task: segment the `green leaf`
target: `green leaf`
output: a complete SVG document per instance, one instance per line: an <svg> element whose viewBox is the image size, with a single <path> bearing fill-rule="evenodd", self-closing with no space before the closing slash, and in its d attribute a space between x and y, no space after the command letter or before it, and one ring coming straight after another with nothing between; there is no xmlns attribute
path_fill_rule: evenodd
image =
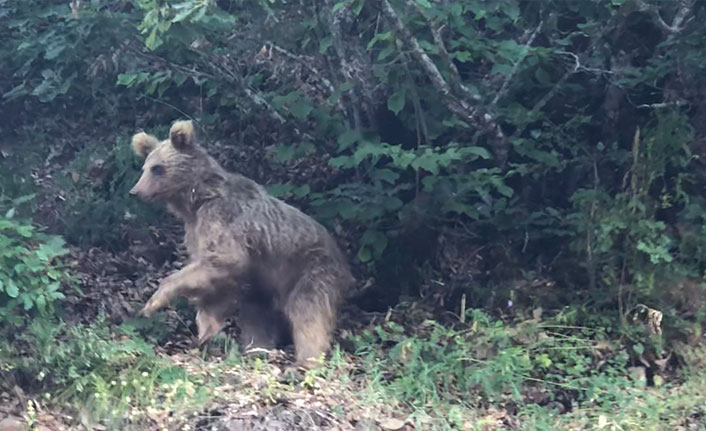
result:
<svg viewBox="0 0 706 431"><path fill-rule="evenodd" d="M633 350L634 350L636 354L641 355L644 353L644 349L645 350L643 345L639 343L637 343L633 345Z"/></svg>
<svg viewBox="0 0 706 431"><path fill-rule="evenodd" d="M293 103L290 107L290 111L293 116L300 119L305 118L310 114L313 109L313 107L306 99L300 98Z"/></svg>
<svg viewBox="0 0 706 431"><path fill-rule="evenodd" d="M399 174L389 169L375 169L370 175L373 180L378 180L386 182L389 184L394 184L397 180L399 178Z"/></svg>
<svg viewBox="0 0 706 431"><path fill-rule="evenodd" d="M506 197L512 197L514 193L513 189L504 184L501 180L497 179L494 179L493 183L497 191L501 194Z"/></svg>
<svg viewBox="0 0 706 431"><path fill-rule="evenodd" d="M537 68L534 75L538 82L543 85L548 85L552 83L551 77L549 75L543 68Z"/></svg>
<svg viewBox="0 0 706 431"><path fill-rule="evenodd" d="M42 293L35 298L35 302L40 311L45 311L47 303L45 296Z"/></svg>
<svg viewBox="0 0 706 431"><path fill-rule="evenodd" d="M399 89L389 97L387 105L388 109L396 114L398 114L403 108L405 104L406 92L406 88Z"/></svg>
<svg viewBox="0 0 706 431"><path fill-rule="evenodd" d="M332 11L333 12L335 12L341 9L347 5L347 1L340 1L333 6Z"/></svg>
<svg viewBox="0 0 706 431"><path fill-rule="evenodd" d="M30 225L21 225L23 226L18 226L16 230L18 234L26 238L28 238L32 236L34 228Z"/></svg>
<svg viewBox="0 0 706 431"><path fill-rule="evenodd" d="M61 292L57 291L55 292L51 292L50 295L49 294L51 300L56 300L65 299L65 295Z"/></svg>
<svg viewBox="0 0 706 431"><path fill-rule="evenodd" d="M54 257L64 255L69 251L65 247L66 242L59 236L51 236L46 243L40 245L40 250L42 250L46 253L48 257Z"/></svg>
<svg viewBox="0 0 706 431"><path fill-rule="evenodd" d="M456 58L457 60L461 62L465 62L469 61L472 57L470 52L466 51L458 51L452 54L452 56Z"/></svg>
<svg viewBox="0 0 706 431"><path fill-rule="evenodd" d="M422 154L412 161L411 166L414 170L422 169L427 171L435 175L439 173L439 155L433 152L427 148Z"/></svg>
<svg viewBox="0 0 706 431"><path fill-rule="evenodd" d="M194 7L193 2L185 2L180 4L174 5L174 9L183 9L170 21L175 23L180 22L188 18L193 14L206 6L202 5L204 4L199 4Z"/></svg>
<svg viewBox="0 0 706 431"><path fill-rule="evenodd" d="M354 3L352 9L355 15L358 16L360 13L365 3L365 0L354 0Z"/></svg>
<svg viewBox="0 0 706 431"><path fill-rule="evenodd" d="M25 311L27 311L34 307L34 302L28 293L23 293L20 297L20 298L23 303L23 307Z"/></svg>
<svg viewBox="0 0 706 431"><path fill-rule="evenodd" d="M415 4L416 3L420 6L428 9L432 7L431 3L427 0L415 0Z"/></svg>
<svg viewBox="0 0 706 431"><path fill-rule="evenodd" d="M49 45L46 49L44 56L45 60L54 60L63 52L67 45L62 40L56 42Z"/></svg>
<svg viewBox="0 0 706 431"><path fill-rule="evenodd" d="M389 40L392 36L392 31L386 31L388 32L377 33L368 43L366 47L366 49L370 50L376 43L380 41Z"/></svg>
<svg viewBox="0 0 706 431"><path fill-rule="evenodd" d="M395 45L393 44L389 44L383 48L379 53L377 57L377 61L382 61L391 56L395 51Z"/></svg>
<svg viewBox="0 0 706 431"><path fill-rule="evenodd" d="M277 197L284 197L290 194L294 188L294 186L290 184L271 184L266 187L268 192Z"/></svg>
<svg viewBox="0 0 706 431"><path fill-rule="evenodd" d="M326 36L320 41L319 46L319 52L320 54L324 54L333 43L333 38L330 36Z"/></svg>
<svg viewBox="0 0 706 431"><path fill-rule="evenodd" d="M12 207L6 212L5 217L6 219L10 219L14 216L15 212L15 207Z"/></svg>
<svg viewBox="0 0 706 431"><path fill-rule="evenodd" d="M11 298L17 298L19 294L19 289L17 285L11 280L10 279L5 289L6 294Z"/></svg>
<svg viewBox="0 0 706 431"><path fill-rule="evenodd" d="M162 43L162 39L157 35L157 27L153 27L152 30L147 38L145 42L145 46L150 50L154 50L159 47Z"/></svg>
<svg viewBox="0 0 706 431"><path fill-rule="evenodd" d="M483 159L491 159L491 155L485 148L476 146L471 146L469 147L464 147L461 151L465 154L469 154L477 156Z"/></svg>
<svg viewBox="0 0 706 431"><path fill-rule="evenodd" d="M372 256L371 252L369 248L365 246L364 246L359 249L359 250L356 257L359 261L364 263L370 261L372 257Z"/></svg>
<svg viewBox="0 0 706 431"><path fill-rule="evenodd" d="M310 189L309 185L306 185L306 184L296 188L293 190L293 194L297 197L301 198L309 194L310 193Z"/></svg>
<svg viewBox="0 0 706 431"><path fill-rule="evenodd" d="M360 139L360 134L356 130L350 129L338 136L338 150L340 151L345 149L349 147Z"/></svg>
<svg viewBox="0 0 706 431"><path fill-rule="evenodd" d="M117 85L131 86L137 79L138 75L136 74L119 74L117 78Z"/></svg>
<svg viewBox="0 0 706 431"><path fill-rule="evenodd" d="M344 156L334 157L329 160L328 164L336 168L351 168L355 166L355 161L351 156Z"/></svg>
<svg viewBox="0 0 706 431"><path fill-rule="evenodd" d="M287 162L291 160L294 156L295 152L295 145L280 145L276 147L276 154L277 160L281 163Z"/></svg>

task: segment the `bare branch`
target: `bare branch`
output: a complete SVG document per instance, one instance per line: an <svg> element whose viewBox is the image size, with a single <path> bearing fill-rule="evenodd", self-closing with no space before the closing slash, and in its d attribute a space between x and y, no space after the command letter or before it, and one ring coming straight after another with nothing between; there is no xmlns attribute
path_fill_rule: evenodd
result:
<svg viewBox="0 0 706 431"><path fill-rule="evenodd" d="M276 120L281 124L286 122L282 115L263 98L258 94L247 86L237 74L222 64L218 64L213 61L205 60L206 66L212 70L211 73L200 70L195 67L189 68L169 61L161 57L148 54L136 49L130 49L134 54L147 60L153 62L166 66L171 69L179 71L188 76L202 78L206 78L218 81L220 79L232 84L236 84L252 103L265 109L272 118Z"/></svg>
<svg viewBox="0 0 706 431"><path fill-rule="evenodd" d="M357 130L375 123L375 109L376 103L374 95L375 89L370 87L375 80L371 63L367 53L360 44L348 44L344 42L354 30L355 16L348 5L333 11L336 1L328 0L324 13L332 38L332 44L338 61L340 73L346 81L353 83L353 87L345 93L350 100L349 104L353 111L354 126Z"/></svg>
<svg viewBox="0 0 706 431"><path fill-rule="evenodd" d="M299 55L299 56L292 53L270 41L265 42L274 50L284 55L289 58L298 62L301 64L318 78L331 93L332 93L336 90L330 80L325 77L319 70L314 67L311 61L307 61L310 57L309 58Z"/></svg>
<svg viewBox="0 0 706 431"><path fill-rule="evenodd" d="M492 105L496 105L500 99L504 96L508 89L509 84L516 74L519 67L529 51L529 48L533 42L536 36L542 28L543 24L543 20L540 21L536 28L531 35L523 47L523 49L519 59L515 62L512 69L510 73L506 78L501 87L496 94L492 102Z"/></svg>
<svg viewBox="0 0 706 431"><path fill-rule="evenodd" d="M435 43L439 49L439 56L445 66L449 71L450 84L452 88L457 94L461 94L470 100L474 100L480 97L477 95L473 95L469 89L463 84L458 69L451 59L442 37L441 32L444 26L438 26L428 17L423 9L416 3L410 0L408 0L407 4L417 9L420 14L424 17L426 21Z"/></svg>
<svg viewBox="0 0 706 431"><path fill-rule="evenodd" d="M579 55L573 53L561 52L573 58L574 64L572 68L566 71L562 77L558 80L548 93L543 96L532 108L527 117L534 118L537 112L543 108L558 92L572 75L582 69L581 63L581 56L586 57L591 55L605 35L612 31L617 22L617 18L622 15L616 12L610 19L608 23L603 26L602 30L595 35L584 52ZM517 128L511 137L517 137L522 135L528 126L528 123ZM583 69L588 70L587 67Z"/></svg>
<svg viewBox="0 0 706 431"><path fill-rule="evenodd" d="M443 96L450 111L471 123L479 126L490 135L490 141L499 166L504 166L508 152L508 145L507 138L494 117L488 113L482 112L474 100L464 96L471 94L461 83L460 90L461 94L457 94L452 87L444 78L432 60L424 51L417 40L406 27L388 0L383 0L382 5L383 12L391 22L403 41L411 50L411 54L420 65L435 89Z"/></svg>
<svg viewBox="0 0 706 431"><path fill-rule="evenodd" d="M641 109L660 109L672 107L676 107L689 105L687 101L677 100L673 102L665 102L649 104L641 104L636 106L636 108Z"/></svg>
<svg viewBox="0 0 706 431"><path fill-rule="evenodd" d="M687 18L691 13L695 0L680 0L679 8L673 20L671 25L666 23L660 14L658 6L649 4L642 0L634 0L634 4L638 7L638 11L650 13L654 21L663 33L670 34L680 33L684 29L684 25Z"/></svg>

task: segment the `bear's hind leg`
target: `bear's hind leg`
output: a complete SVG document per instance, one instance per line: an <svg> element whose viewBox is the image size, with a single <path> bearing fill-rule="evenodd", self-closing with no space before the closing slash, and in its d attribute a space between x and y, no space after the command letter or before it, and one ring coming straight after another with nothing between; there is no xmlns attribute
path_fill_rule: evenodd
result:
<svg viewBox="0 0 706 431"><path fill-rule="evenodd" d="M330 347L332 334L335 324L337 309L340 302L336 277L330 276L323 271L313 271L300 279L288 297L285 307L285 313L290 322L296 351L296 361L298 365L308 367L314 364Z"/></svg>

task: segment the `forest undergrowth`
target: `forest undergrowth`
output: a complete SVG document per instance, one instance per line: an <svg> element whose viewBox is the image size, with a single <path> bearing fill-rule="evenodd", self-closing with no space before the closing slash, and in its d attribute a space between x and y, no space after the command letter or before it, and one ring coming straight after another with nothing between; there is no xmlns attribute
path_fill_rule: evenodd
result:
<svg viewBox="0 0 706 431"><path fill-rule="evenodd" d="M706 369L704 339L706 316L706 62L706 3L692 0L544 0L330 0L320 1L164 0L0 1L0 303L0 430L475 430L706 430ZM163 137L176 119L192 119L204 148L228 170L244 174L321 222L346 252L357 280L356 291L343 308L329 360L309 372L288 373L292 350L240 352L237 317L204 350L194 349L194 310L183 301L147 320L135 316L163 277L183 265L182 226L163 210L134 200L127 193L140 176L141 163L130 150L129 137L143 129Z"/></svg>

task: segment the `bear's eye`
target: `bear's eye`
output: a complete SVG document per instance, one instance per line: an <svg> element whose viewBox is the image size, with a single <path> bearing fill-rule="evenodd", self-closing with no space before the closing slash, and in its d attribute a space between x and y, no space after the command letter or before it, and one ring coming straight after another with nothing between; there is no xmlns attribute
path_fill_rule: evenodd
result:
<svg viewBox="0 0 706 431"><path fill-rule="evenodd" d="M164 166L160 165L156 165L151 167L151 173L158 176L164 174L165 170Z"/></svg>

